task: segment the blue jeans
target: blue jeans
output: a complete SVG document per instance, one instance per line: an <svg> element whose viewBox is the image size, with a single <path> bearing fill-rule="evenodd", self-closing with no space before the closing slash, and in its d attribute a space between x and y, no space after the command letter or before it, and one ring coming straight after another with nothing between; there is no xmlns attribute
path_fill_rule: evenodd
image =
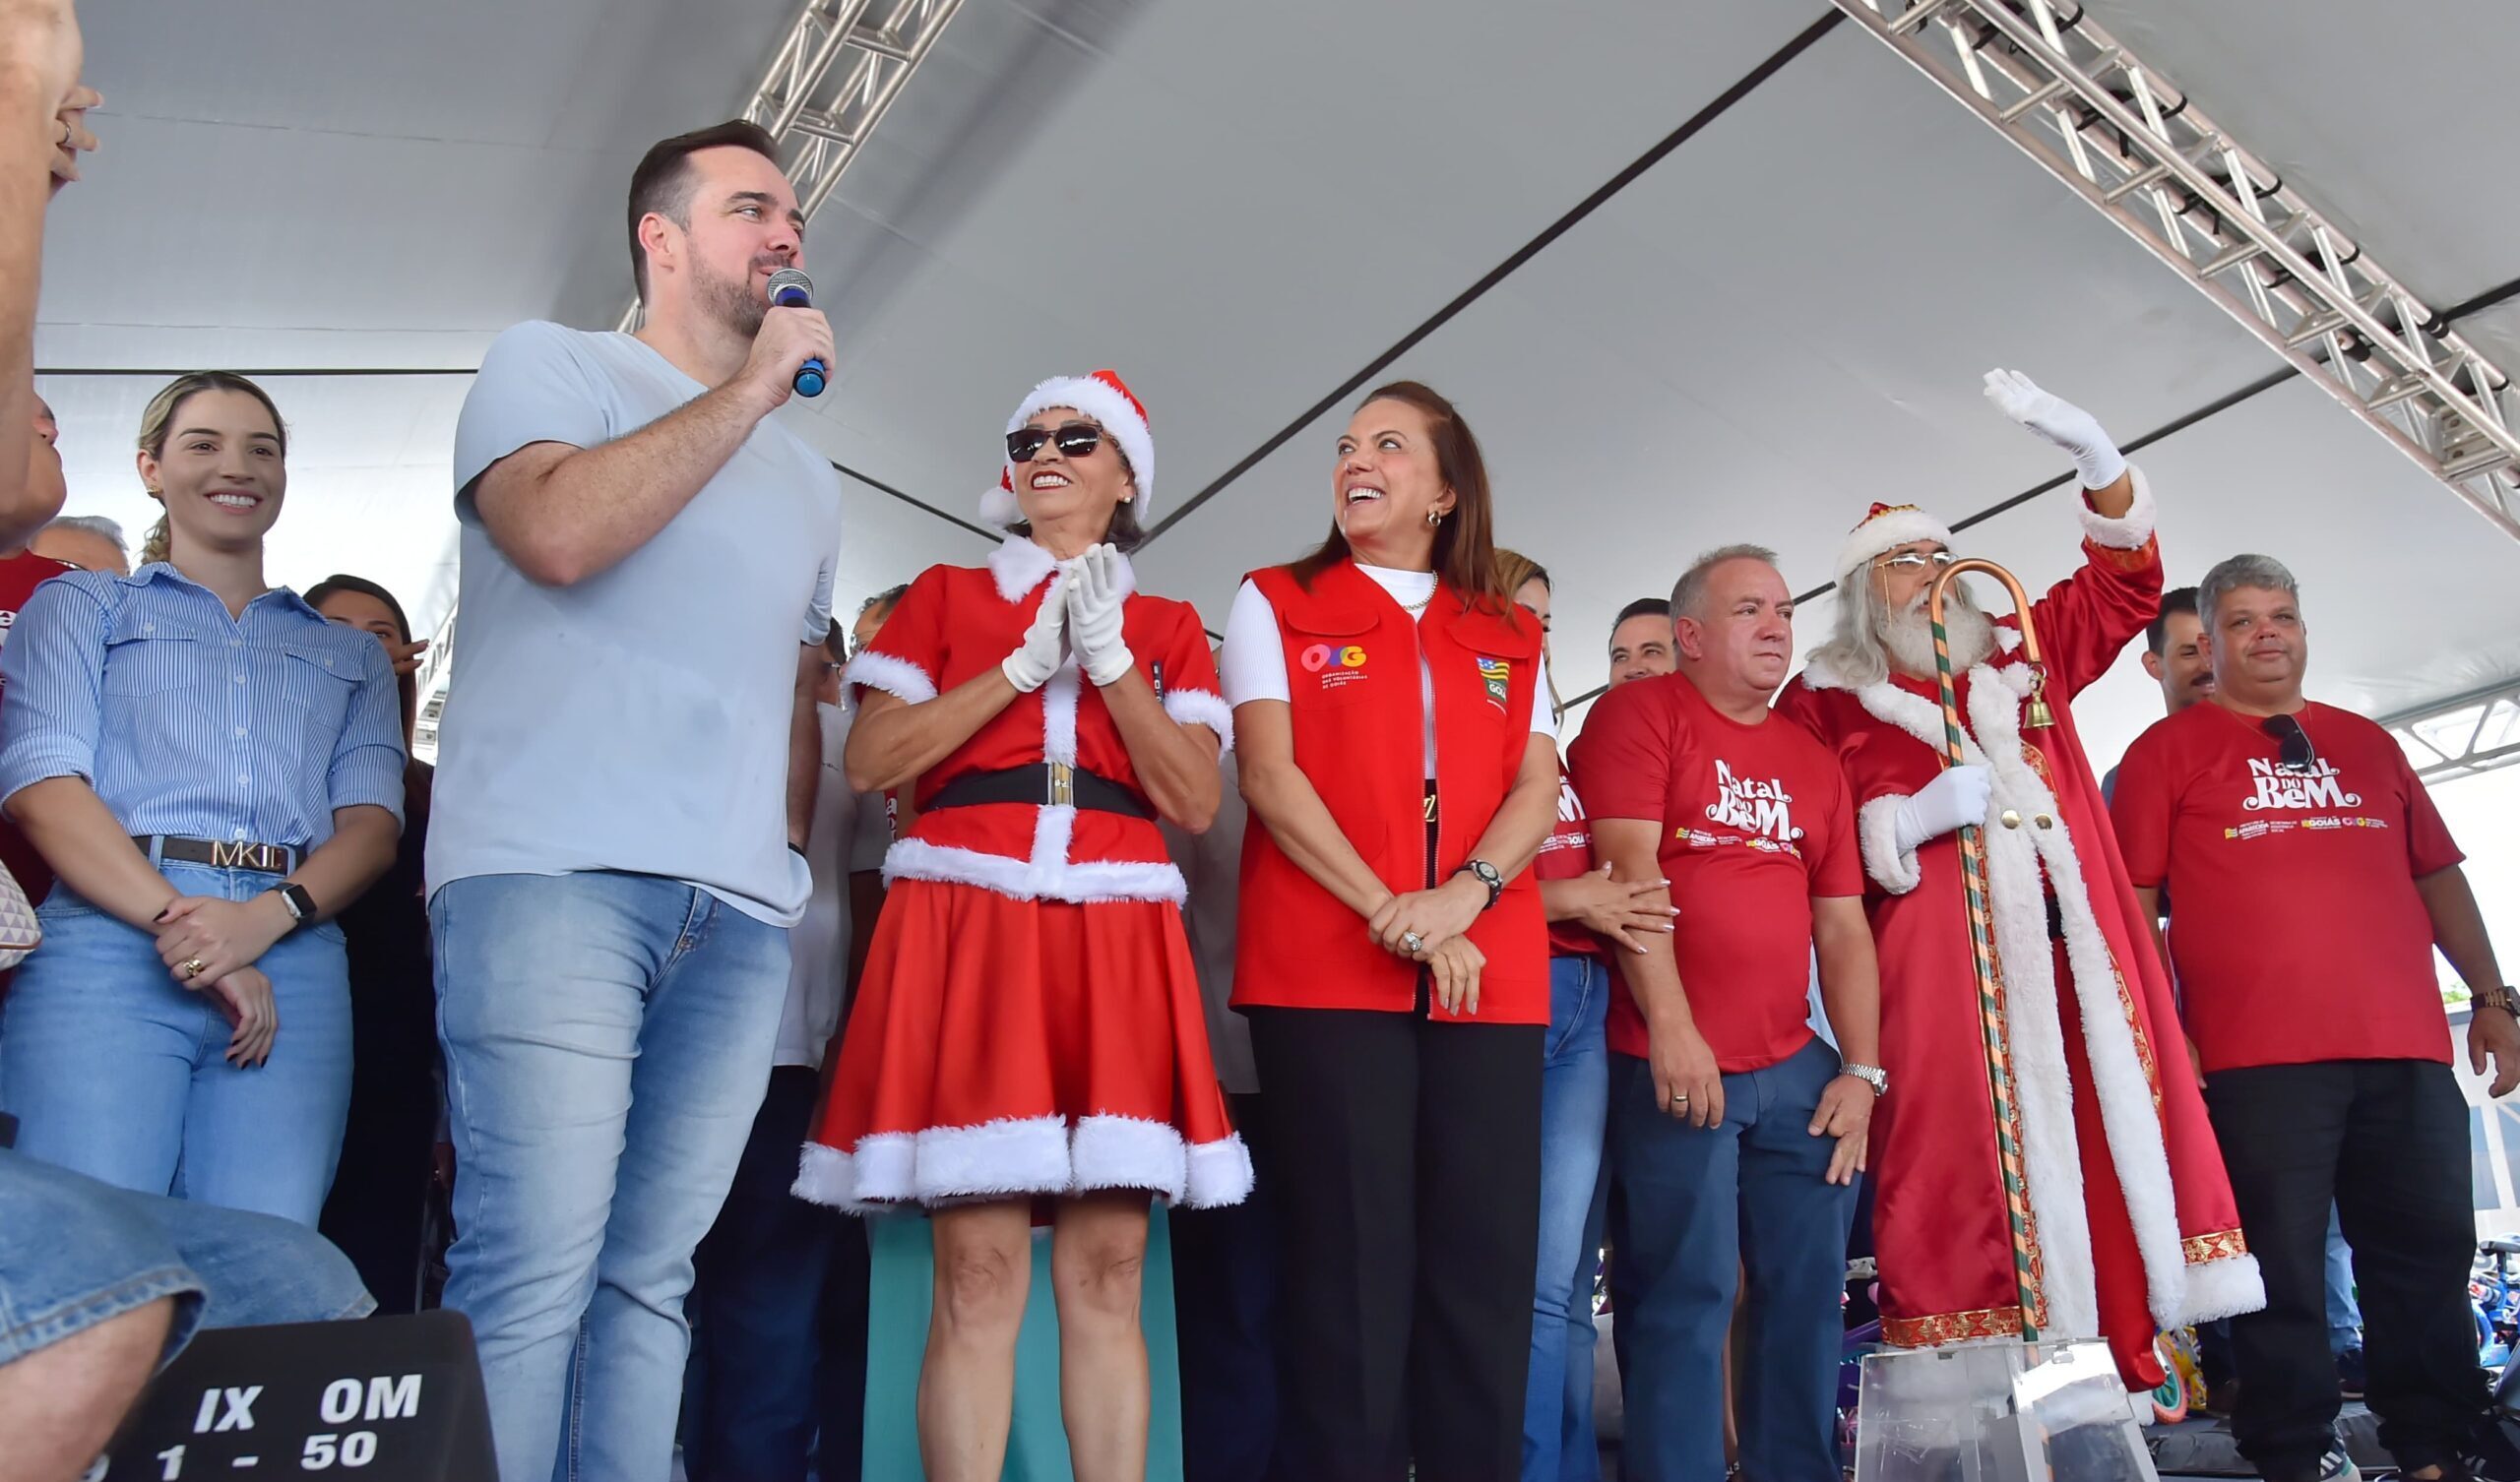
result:
<svg viewBox="0 0 2520 1482"><path fill-rule="evenodd" d="M1598 1192L1608 1090L1605 1027L1613 979L1606 962L1596 957L1558 956L1551 958L1551 1011L1542 1075L1540 1230L1521 1468L1522 1482L1594 1482L1600 1474L1592 1402L1594 1329L1591 1294L1601 1236Z"/></svg>
<svg viewBox="0 0 2520 1482"><path fill-rule="evenodd" d="M1725 1476L1723 1363L1739 1269L1748 1273L1748 1361L1738 1375L1737 1411L1742 1472L1763 1482L1838 1476L1835 1398L1841 1351L1845 1255L1856 1190L1824 1181L1835 1141L1806 1131L1822 1091L1841 1067L1836 1053L1816 1040L1774 1067L1722 1077L1726 1113L1720 1125L1701 1130L1657 1108L1651 1065L1633 1056L1611 1055L1610 1161L1620 1197L1613 1204L1611 1287L1626 1418L1620 1474L1637 1482L1691 1482Z"/></svg>
<svg viewBox="0 0 2520 1482"><path fill-rule="evenodd" d="M351 1022L346 952L340 928L330 922L284 936L256 964L271 980L279 1027L270 1058L261 1066L242 1070L222 1058L233 1032L213 995L177 986L158 955L154 935L121 921L60 883L38 910L45 941L21 966L0 1013L0 1102L24 1121L17 1150L133 1192L180 1197L316 1225L339 1157L351 1081ZM161 873L180 893L242 901L273 889L280 877L261 872L165 862Z"/></svg>
<svg viewBox="0 0 2520 1482"><path fill-rule="evenodd" d="M2329 1341L2332 1357L2362 1345L2362 1315L2357 1301L2352 1251L2343 1238L2337 1207L2331 1204L2325 1244L2325 1297L2329 1328Z"/></svg>
<svg viewBox="0 0 2520 1482"><path fill-rule="evenodd" d="M0 1149L0 1366L160 1299L173 1298L176 1307L160 1363L171 1360L198 1328L358 1318L375 1308L346 1259L313 1232L280 1218L121 1190L11 1150Z"/></svg>
<svg viewBox="0 0 2520 1482"><path fill-rule="evenodd" d="M476 1330L503 1482L662 1482L667 1477L689 1334L681 1307L693 1280L692 1253L724 1204L765 1088L789 971L787 935L691 887L658 877L588 871L564 876L491 875L449 882L432 898L430 915L457 1180L446 1306L466 1312Z"/></svg>

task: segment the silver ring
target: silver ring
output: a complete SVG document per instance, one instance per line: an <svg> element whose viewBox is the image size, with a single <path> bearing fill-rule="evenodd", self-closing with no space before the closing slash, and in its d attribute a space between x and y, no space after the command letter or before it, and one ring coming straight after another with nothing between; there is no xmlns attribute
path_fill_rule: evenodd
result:
<svg viewBox="0 0 2520 1482"><path fill-rule="evenodd" d="M1423 951L1425 945L1422 936L1414 930L1405 934L1402 940L1402 945L1409 954L1415 955Z"/></svg>

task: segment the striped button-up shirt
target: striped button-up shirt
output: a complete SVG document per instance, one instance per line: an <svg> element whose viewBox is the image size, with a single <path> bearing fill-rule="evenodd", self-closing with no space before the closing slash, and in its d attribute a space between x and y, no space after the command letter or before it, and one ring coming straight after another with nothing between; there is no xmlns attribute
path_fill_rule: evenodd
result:
<svg viewBox="0 0 2520 1482"><path fill-rule="evenodd" d="M370 633L329 623L292 590L274 587L232 618L219 596L161 562L125 577L84 572L53 578L26 601L0 654L0 799L50 777L75 775L88 780L127 833L316 847L333 835L335 809L374 804L402 818L404 759L399 696L385 649Z"/></svg>

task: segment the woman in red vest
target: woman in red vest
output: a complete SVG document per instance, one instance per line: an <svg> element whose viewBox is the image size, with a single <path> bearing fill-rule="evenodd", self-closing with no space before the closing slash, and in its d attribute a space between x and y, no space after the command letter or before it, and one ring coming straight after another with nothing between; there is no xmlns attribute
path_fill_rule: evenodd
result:
<svg viewBox="0 0 2520 1482"><path fill-rule="evenodd" d="M863 792L914 785L917 821L887 856L887 895L815 1139L805 1147L797 1194L848 1207L925 1205L931 1214L937 1274L916 1413L925 1474L933 1482L995 1482L1005 1460L1035 1202L1055 1198L1051 1270L1061 1332L1062 1408L1079 1482L1139 1482L1146 1469L1151 1389L1138 1309L1149 1193L1194 1206L1239 1203L1252 1176L1210 1062L1200 992L1178 910L1186 891L1155 820L1203 831L1220 804L1219 753L1232 731L1202 627L1189 605L1138 592L1126 551L1138 544L1153 483L1154 450L1144 410L1113 372L1043 382L1008 422L1005 471L980 510L1012 532L981 568L930 567L847 672L862 700L845 754L849 785Z"/></svg>
<svg viewBox="0 0 2520 1482"><path fill-rule="evenodd" d="M1495 566L1488 482L1477 442L1450 402L1426 387L1403 381L1372 393L1337 443L1332 532L1310 556L1248 578L1228 617L1223 667L1238 732L1241 791L1260 827L1245 834L1234 1000L1250 1020L1269 1126L1264 1150L1282 1229L1291 1349L1282 1440L1289 1476L1396 1482L1409 1472L1460 1482L1517 1477L1538 1221L1542 1050L1550 1009L1546 931L1529 865L1556 819L1559 777L1538 622L1515 608Z"/></svg>

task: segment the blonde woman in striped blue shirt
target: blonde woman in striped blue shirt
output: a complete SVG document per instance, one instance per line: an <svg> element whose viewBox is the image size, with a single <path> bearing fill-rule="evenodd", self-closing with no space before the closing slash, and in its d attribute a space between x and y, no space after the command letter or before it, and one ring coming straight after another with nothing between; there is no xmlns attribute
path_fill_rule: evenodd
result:
<svg viewBox="0 0 2520 1482"><path fill-rule="evenodd" d="M84 572L53 579L26 602L0 655L0 799L59 877L39 911L45 937L0 1007L0 1102L24 1121L18 1150L120 1186L315 1222L339 1154L350 1080L350 1016L343 936L331 920L389 866L402 822L404 746L390 659L372 635L330 624L294 592L263 580L264 541L285 496L285 432L269 396L245 378L215 372L184 376L157 395L144 414L137 469L166 511L130 578Z"/></svg>

